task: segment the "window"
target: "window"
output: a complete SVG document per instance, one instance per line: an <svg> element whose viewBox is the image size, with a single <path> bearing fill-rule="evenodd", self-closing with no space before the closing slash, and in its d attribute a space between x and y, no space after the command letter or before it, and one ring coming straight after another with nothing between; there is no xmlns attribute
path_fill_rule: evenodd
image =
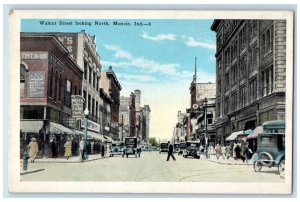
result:
<svg viewBox="0 0 300 202"><path fill-rule="evenodd" d="M217 71L220 72L222 68L221 58L219 58L217 62Z"/></svg>
<svg viewBox="0 0 300 202"><path fill-rule="evenodd" d="M235 92L233 92L231 96L231 100L232 98L231 103L231 111L236 111L237 109L237 93Z"/></svg>
<svg viewBox="0 0 300 202"><path fill-rule="evenodd" d="M77 92L77 86L74 86L74 95L78 95Z"/></svg>
<svg viewBox="0 0 300 202"><path fill-rule="evenodd" d="M26 68L22 63L20 66L20 97L25 97L25 88L26 72Z"/></svg>
<svg viewBox="0 0 300 202"><path fill-rule="evenodd" d="M91 95L88 95L88 109L91 114Z"/></svg>
<svg viewBox="0 0 300 202"><path fill-rule="evenodd" d="M229 73L226 73L225 78L225 89L228 90L230 85L229 78Z"/></svg>
<svg viewBox="0 0 300 202"><path fill-rule="evenodd" d="M262 36L262 48L263 46L262 51L264 55L266 55L270 53L271 51L272 53L273 45L273 34L272 29L273 31L273 26L270 27L272 28L267 29L263 35Z"/></svg>
<svg viewBox="0 0 300 202"><path fill-rule="evenodd" d="M92 116L96 115L95 114L95 100L96 99L92 98Z"/></svg>
<svg viewBox="0 0 300 202"><path fill-rule="evenodd" d="M266 69L263 73L263 95L265 96L273 92L273 66L269 67L271 68Z"/></svg>
<svg viewBox="0 0 300 202"><path fill-rule="evenodd" d="M219 101L218 100L216 112L218 118L219 117L221 116L221 102Z"/></svg>
<svg viewBox="0 0 300 202"><path fill-rule="evenodd" d="M55 75L54 86L54 100L57 100L58 88L58 74L56 71Z"/></svg>
<svg viewBox="0 0 300 202"><path fill-rule="evenodd" d="M240 99L239 100L240 106L241 108L245 106L246 104L246 95L245 86L241 86L243 87L240 87L240 92L239 90L240 95Z"/></svg>
<svg viewBox="0 0 300 202"><path fill-rule="evenodd" d="M67 80L66 81L66 88L67 92L71 93L71 81Z"/></svg>
<svg viewBox="0 0 300 202"><path fill-rule="evenodd" d="M233 65L235 66L232 66L231 71L231 77L232 85L234 85L237 81L237 75L238 77L237 73L238 75L237 70L237 65Z"/></svg>
<svg viewBox="0 0 300 202"><path fill-rule="evenodd" d="M207 123L208 125L212 125L213 123L213 114L207 114Z"/></svg>
<svg viewBox="0 0 300 202"><path fill-rule="evenodd" d="M98 80L99 82L99 78L96 74L96 83L95 86L97 92L99 87Z"/></svg>
<svg viewBox="0 0 300 202"><path fill-rule="evenodd" d="M49 80L49 96L52 97L53 97L53 67L51 62L50 64L50 68L48 82Z"/></svg>
<svg viewBox="0 0 300 202"><path fill-rule="evenodd" d="M86 109L87 95L86 91L83 91L83 96L85 100L84 105L84 109Z"/></svg>
<svg viewBox="0 0 300 202"><path fill-rule="evenodd" d="M62 87L62 78L61 74L59 78L59 82L58 95L58 100L61 101Z"/></svg>
<svg viewBox="0 0 300 202"><path fill-rule="evenodd" d="M224 104L225 102L224 107L224 115L227 115L229 110L229 97L228 96L226 97L225 98Z"/></svg>
<svg viewBox="0 0 300 202"><path fill-rule="evenodd" d="M247 66L246 61L246 56L245 55L243 56L242 57L240 61L240 78L244 76L246 72L246 64Z"/></svg>
<svg viewBox="0 0 300 202"><path fill-rule="evenodd" d="M67 107L71 107L71 83L70 81L66 79L65 81L64 96L64 103Z"/></svg>
<svg viewBox="0 0 300 202"><path fill-rule="evenodd" d="M245 26L244 26L241 30L239 34L240 44L240 49L243 49L245 47L246 43L246 39Z"/></svg>
<svg viewBox="0 0 300 202"><path fill-rule="evenodd" d="M93 72L93 88L97 87L96 86L95 84L96 84L95 72L94 74Z"/></svg>
<svg viewBox="0 0 300 202"><path fill-rule="evenodd" d="M257 21L255 20L251 20L250 23L250 36L251 38L255 36L256 36L257 32Z"/></svg>
<svg viewBox="0 0 300 202"><path fill-rule="evenodd" d="M89 84L92 84L92 70L90 66L89 69Z"/></svg>
<svg viewBox="0 0 300 202"><path fill-rule="evenodd" d="M251 103L255 101L256 101L257 97L257 80L255 77L253 80L249 82L250 89L249 90L250 103Z"/></svg>
<svg viewBox="0 0 300 202"><path fill-rule="evenodd" d="M96 110L95 115L96 119L98 119L98 101L96 101ZM97 120L97 121L98 121L99 120Z"/></svg>
<svg viewBox="0 0 300 202"><path fill-rule="evenodd" d="M219 79L218 82L218 92L221 93L221 79Z"/></svg>
<svg viewBox="0 0 300 202"><path fill-rule="evenodd" d="M87 76L88 72L87 73L88 69L87 70L88 66L87 68L88 65L86 61L84 61L84 79L87 80Z"/></svg>

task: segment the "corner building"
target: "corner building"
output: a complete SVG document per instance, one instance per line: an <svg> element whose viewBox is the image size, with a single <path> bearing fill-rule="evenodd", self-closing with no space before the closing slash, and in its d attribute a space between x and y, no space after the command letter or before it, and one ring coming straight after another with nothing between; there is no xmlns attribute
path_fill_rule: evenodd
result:
<svg viewBox="0 0 300 202"><path fill-rule="evenodd" d="M217 41L216 39L217 47L215 56L216 58L216 120L215 124L218 141L222 144L225 142L225 138L235 131L253 129L267 121L272 120L285 120L285 114L286 62L286 22L283 20L214 20L211 30L216 32Z"/></svg>

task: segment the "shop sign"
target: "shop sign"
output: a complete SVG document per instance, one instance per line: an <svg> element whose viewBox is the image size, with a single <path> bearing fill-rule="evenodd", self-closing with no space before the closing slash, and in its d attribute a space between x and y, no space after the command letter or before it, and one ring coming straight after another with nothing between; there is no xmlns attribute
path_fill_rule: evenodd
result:
<svg viewBox="0 0 300 202"><path fill-rule="evenodd" d="M32 71L30 72L29 73L29 97L34 98L42 98L44 97L45 83L45 72L37 71Z"/></svg>

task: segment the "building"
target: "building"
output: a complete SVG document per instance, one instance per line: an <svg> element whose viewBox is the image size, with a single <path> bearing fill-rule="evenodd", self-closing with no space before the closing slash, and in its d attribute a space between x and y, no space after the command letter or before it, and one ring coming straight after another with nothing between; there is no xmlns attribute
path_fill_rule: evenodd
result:
<svg viewBox="0 0 300 202"><path fill-rule="evenodd" d="M39 33L21 33L20 44L20 53L21 57L20 72L20 119L21 148L20 152L23 153L23 149L29 142L32 137L36 137L39 144L40 151L38 155L43 156L47 156L51 155L51 151L50 142L55 138L57 142L58 155L63 155L64 150L63 145L68 137L73 137L73 143L79 142L79 136L83 134L79 131L80 125L72 118L71 99L71 95L81 95L81 86L83 78L83 72L79 65L74 60L67 49L58 39L55 35ZM75 149L79 145L73 145ZM76 151L71 151L75 155Z"/></svg>
<svg viewBox="0 0 300 202"><path fill-rule="evenodd" d="M129 97L120 96L120 100L119 119L120 130L120 134L119 136L122 141L124 137L132 137L136 136L135 131L136 133L136 129L135 125L136 121L135 106L135 94L133 93L131 93Z"/></svg>
<svg viewBox="0 0 300 202"><path fill-rule="evenodd" d="M110 122L109 122L107 123L109 124L104 126L105 132L105 134L109 135L113 140L119 140L119 116L120 96L120 92L122 88L111 66L110 66L108 70L106 71L102 71L101 74L101 78L100 82L101 88L110 98L112 102L111 101L110 108Z"/></svg>
<svg viewBox="0 0 300 202"><path fill-rule="evenodd" d="M142 141L144 144L148 144L149 136L150 117L150 111L151 113L150 106L148 105L144 105L144 107L142 107Z"/></svg>
<svg viewBox="0 0 300 202"><path fill-rule="evenodd" d="M190 123L190 131L189 131L187 139L190 140L198 140L202 139L205 133L205 119L204 112L206 108L207 110L207 119L212 120L214 120L215 108L215 103L214 103L216 95L216 84L211 82L205 83L197 83L196 81L196 77L194 74L193 80L191 83L190 89L191 101L191 105L189 109L188 108ZM210 123L208 129L207 133L209 134L208 137L210 141L214 142L215 135L215 131L212 125L214 123ZM209 104L207 108L203 105L203 102L205 98L208 100Z"/></svg>
<svg viewBox="0 0 300 202"><path fill-rule="evenodd" d="M136 117L136 124L135 122L136 130L136 138L137 136L138 140L139 143L142 137L142 118L141 101L141 92L140 90L136 90L134 91L135 97L135 107L136 113L135 111Z"/></svg>
<svg viewBox="0 0 300 202"><path fill-rule="evenodd" d="M85 100L84 109L88 108L89 114L87 117L87 122L88 136L99 140L103 142L103 138L102 133L100 136L100 131L103 130L103 126L101 125L100 114L100 85L99 87L102 66L101 63L101 58L97 51L96 41L96 37L89 34L83 30L80 32L56 32L48 33L56 36L59 40L66 48L71 56L78 65L83 72L84 72L84 76L82 81L82 85L78 87L77 91L78 90ZM81 121L81 128L84 129L85 125L84 121Z"/></svg>
<svg viewBox="0 0 300 202"><path fill-rule="evenodd" d="M217 85L216 98L216 120L215 125L217 132L218 141L223 144L226 138L234 132L245 131L249 129L253 129L267 121L272 120L285 120L285 98L286 78L285 74L286 62L286 22L283 20L214 20L211 30L216 32L217 37L216 42L217 47L216 52L216 81Z"/></svg>
<svg viewBox="0 0 300 202"><path fill-rule="evenodd" d="M182 111L178 111L177 116L177 122L175 127L174 130L172 139L173 139L175 144L176 143L184 142L186 139L187 132L186 129L184 122L188 115L185 113L180 112Z"/></svg>

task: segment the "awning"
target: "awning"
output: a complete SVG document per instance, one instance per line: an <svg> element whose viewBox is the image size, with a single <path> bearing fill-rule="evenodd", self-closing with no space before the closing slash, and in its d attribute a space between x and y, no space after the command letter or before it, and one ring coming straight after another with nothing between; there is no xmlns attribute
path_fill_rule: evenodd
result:
<svg viewBox="0 0 300 202"><path fill-rule="evenodd" d="M73 134L73 131L70 129L60 124L54 123L55 122L50 122L49 125L49 133L56 134L60 133L64 133Z"/></svg>
<svg viewBox="0 0 300 202"><path fill-rule="evenodd" d="M38 133L42 129L43 125L43 121L27 120L21 120L20 123L20 128L21 132Z"/></svg>
<svg viewBox="0 0 300 202"><path fill-rule="evenodd" d="M249 130L245 130L244 132L245 136L246 134L247 136L252 134L253 132L253 130L251 129L247 129Z"/></svg>
<svg viewBox="0 0 300 202"><path fill-rule="evenodd" d="M88 137L103 141L105 141L104 137L102 137L104 136L100 134L95 132L89 131L87 131L87 135Z"/></svg>
<svg viewBox="0 0 300 202"><path fill-rule="evenodd" d="M109 136L105 136L103 137L107 140L104 141L110 142L114 142L114 140Z"/></svg>
<svg viewBox="0 0 300 202"><path fill-rule="evenodd" d="M263 127L262 126L258 126L254 129L253 133L248 136L247 139L252 139L257 138L258 134L264 133L263 132Z"/></svg>
<svg viewBox="0 0 300 202"><path fill-rule="evenodd" d="M77 135L84 136L84 132L79 130L73 129L73 133Z"/></svg>
<svg viewBox="0 0 300 202"><path fill-rule="evenodd" d="M238 135L240 135L244 134L242 129L241 131L237 131L232 133L231 135L226 138L226 141L231 141L236 139Z"/></svg>

